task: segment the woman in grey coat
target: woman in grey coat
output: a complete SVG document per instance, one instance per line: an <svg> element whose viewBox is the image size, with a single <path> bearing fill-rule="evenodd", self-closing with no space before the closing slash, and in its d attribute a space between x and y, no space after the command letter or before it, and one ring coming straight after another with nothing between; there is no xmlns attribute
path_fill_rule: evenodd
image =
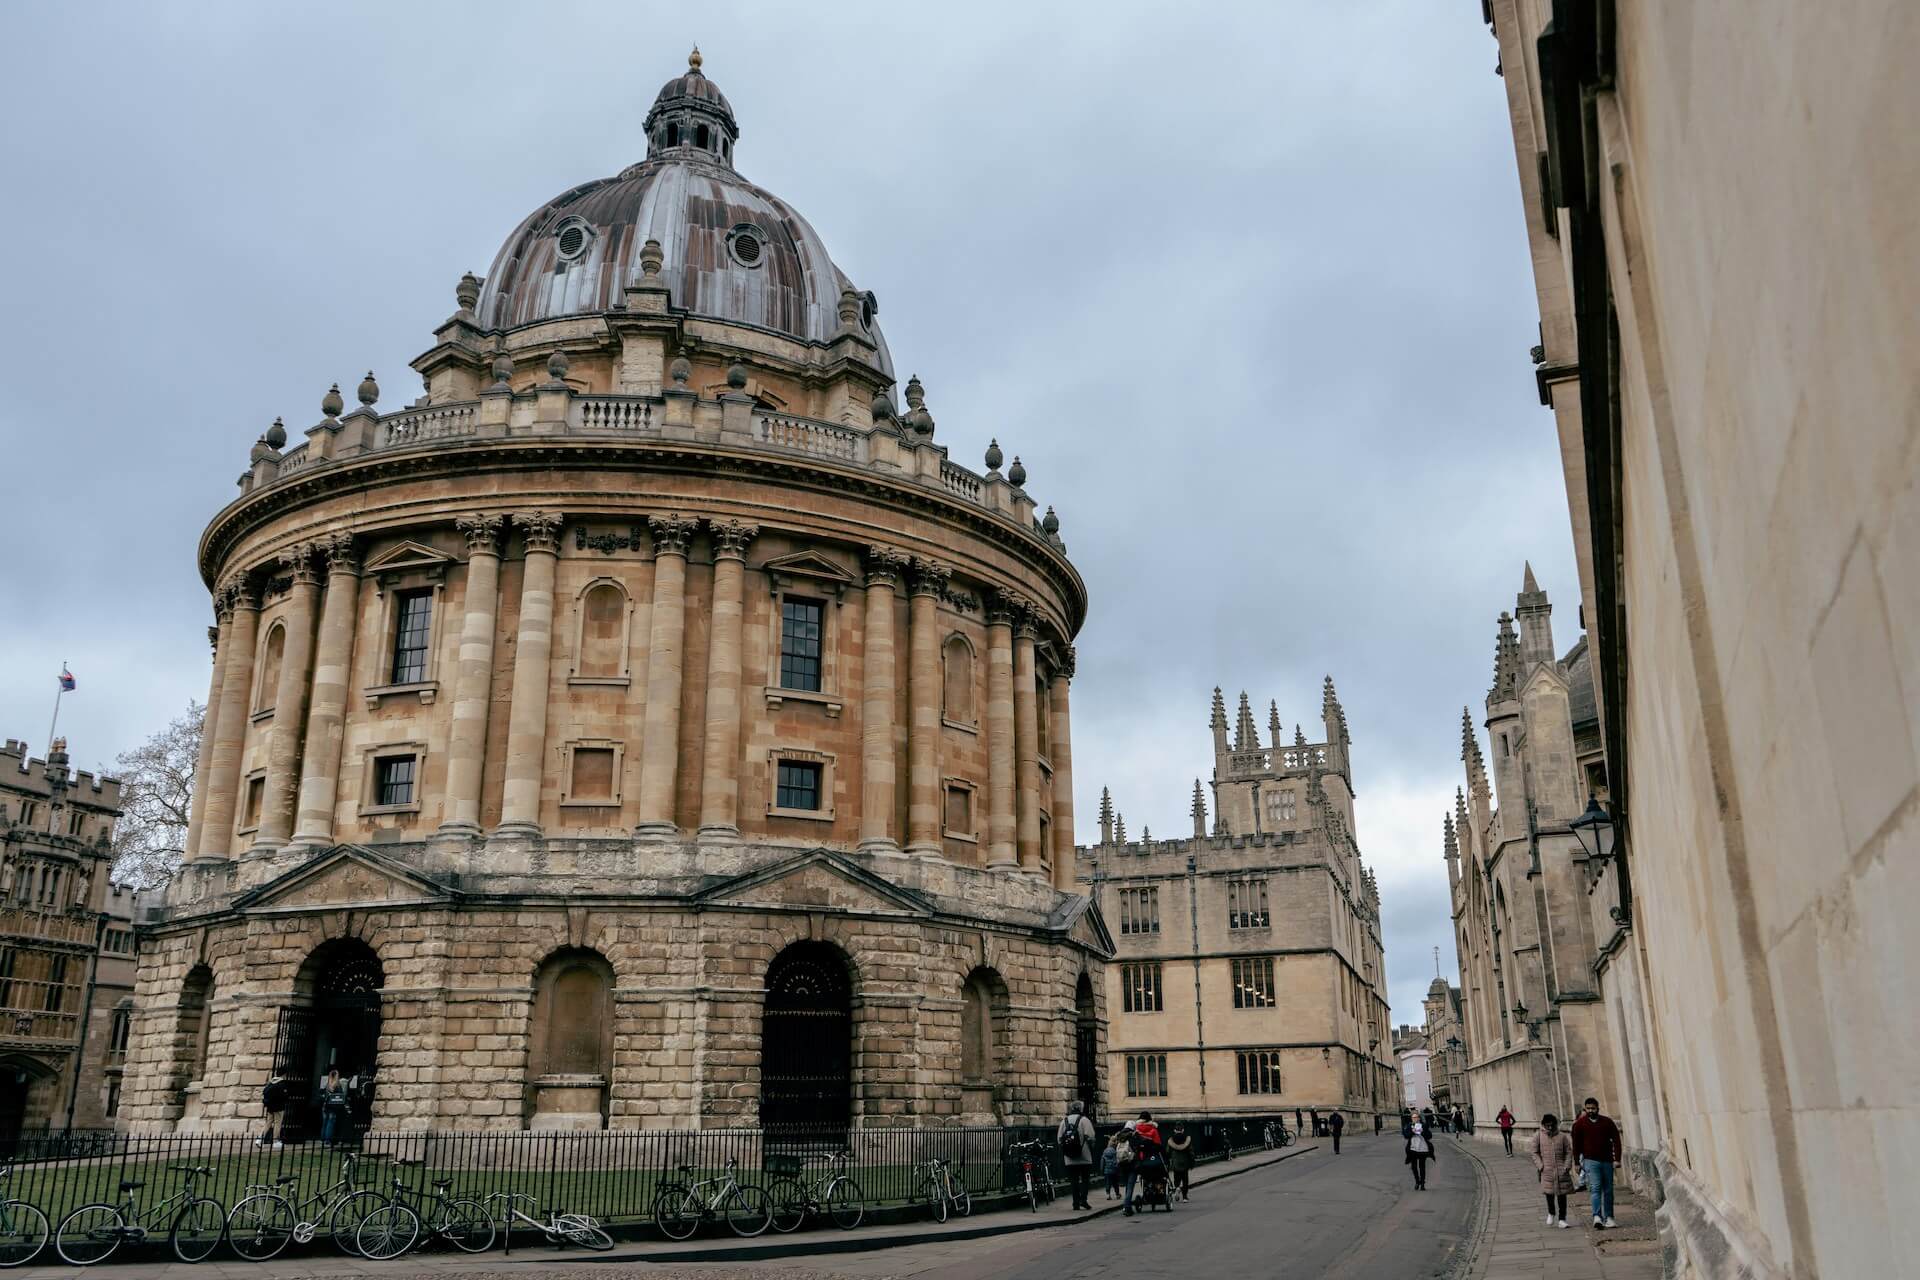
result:
<svg viewBox="0 0 1920 1280"><path fill-rule="evenodd" d="M1531 1154L1539 1174L1539 1184L1547 1205L1547 1224L1567 1229L1566 1210L1568 1196L1575 1188L1575 1158L1571 1136L1559 1130L1557 1117L1549 1112L1541 1118L1541 1128L1534 1136L1531 1148Z"/></svg>
<svg viewBox="0 0 1920 1280"><path fill-rule="evenodd" d="M1061 1158L1070 1182L1073 1209L1090 1210L1090 1180L1095 1154L1096 1135L1092 1122L1084 1115L1084 1102L1075 1099L1070 1105L1068 1114L1059 1127L1055 1140L1061 1149ZM1076 1140L1069 1143L1069 1134Z"/></svg>

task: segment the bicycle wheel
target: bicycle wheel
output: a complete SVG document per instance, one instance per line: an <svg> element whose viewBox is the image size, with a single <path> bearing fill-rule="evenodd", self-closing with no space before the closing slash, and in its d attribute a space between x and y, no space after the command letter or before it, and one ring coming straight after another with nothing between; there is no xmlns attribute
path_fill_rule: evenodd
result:
<svg viewBox="0 0 1920 1280"><path fill-rule="evenodd" d="M949 1175L947 1195L954 1211L961 1217L970 1216L971 1204L970 1194L967 1188L957 1175Z"/></svg>
<svg viewBox="0 0 1920 1280"><path fill-rule="evenodd" d="M927 1204L930 1215L936 1223L946 1223L949 1215L949 1204L942 1181L935 1175L929 1175L922 1181L918 1197Z"/></svg>
<svg viewBox="0 0 1920 1280"><path fill-rule="evenodd" d="M569 1215L560 1225L561 1234L568 1242L597 1251L610 1251L613 1247L613 1241L606 1231L591 1219L580 1215Z"/></svg>
<svg viewBox="0 0 1920 1280"><path fill-rule="evenodd" d="M24 1201L12 1200L0 1205L0 1268L21 1266L31 1261L43 1250L49 1236L49 1227L45 1215L36 1207Z"/></svg>
<svg viewBox="0 0 1920 1280"><path fill-rule="evenodd" d="M419 1238L421 1225L418 1215L406 1205L390 1202L366 1214L357 1226L355 1250L371 1260L388 1260L399 1256L412 1247Z"/></svg>
<svg viewBox="0 0 1920 1280"><path fill-rule="evenodd" d="M460 1250L472 1253L484 1252L492 1245L496 1232L495 1224L483 1206L470 1199L459 1199L446 1203L436 1216L435 1232L437 1236L445 1238Z"/></svg>
<svg viewBox="0 0 1920 1280"><path fill-rule="evenodd" d="M793 1232L803 1225L808 1207L807 1191L793 1178L783 1177L775 1180L768 1190L771 1212L771 1224L774 1230L784 1233Z"/></svg>
<svg viewBox="0 0 1920 1280"><path fill-rule="evenodd" d="M851 1230L859 1226L864 1214L864 1197L858 1185L849 1177L842 1176L834 1179L828 1189L826 1200L827 1211L837 1226L844 1230Z"/></svg>
<svg viewBox="0 0 1920 1280"><path fill-rule="evenodd" d="M685 1187L669 1186L661 1190L654 1200L653 1213L655 1224L667 1238L678 1241L691 1238L704 1215L702 1204L698 1197Z"/></svg>
<svg viewBox="0 0 1920 1280"><path fill-rule="evenodd" d="M769 1197L763 1189L751 1184L739 1184L732 1192L722 1207L722 1211L730 1228L741 1237L754 1237L765 1231L770 1224L772 1211Z"/></svg>
<svg viewBox="0 0 1920 1280"><path fill-rule="evenodd" d="M115 1252L126 1232L126 1223L119 1210L113 1205L98 1203L81 1206L61 1221L56 1238L56 1249L60 1256L71 1265L86 1266L103 1262Z"/></svg>
<svg viewBox="0 0 1920 1280"><path fill-rule="evenodd" d="M362 1256L357 1241L358 1232L364 1219L390 1203L386 1197L370 1190L359 1190L334 1203L328 1215L328 1229L335 1244L344 1253L350 1256Z"/></svg>
<svg viewBox="0 0 1920 1280"><path fill-rule="evenodd" d="M203 1261L214 1252L224 1237L227 1213L223 1205L209 1197L198 1197L188 1201L174 1218L169 1235L170 1243L175 1254L182 1262L195 1263Z"/></svg>
<svg viewBox="0 0 1920 1280"><path fill-rule="evenodd" d="M257 1193L243 1199L230 1212L227 1222L227 1238L230 1246L237 1255L251 1261L265 1261L277 1256L292 1239L297 1223L292 1207L278 1194Z"/></svg>

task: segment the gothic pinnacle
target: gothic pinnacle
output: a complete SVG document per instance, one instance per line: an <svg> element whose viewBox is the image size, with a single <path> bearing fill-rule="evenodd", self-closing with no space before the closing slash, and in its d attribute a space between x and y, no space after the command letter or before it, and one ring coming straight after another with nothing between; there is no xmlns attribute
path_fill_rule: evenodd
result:
<svg viewBox="0 0 1920 1280"><path fill-rule="evenodd" d="M1269 727L1270 744L1277 749L1283 745L1282 740L1283 726L1277 710L1277 700L1272 700L1270 704Z"/></svg>
<svg viewBox="0 0 1920 1280"><path fill-rule="evenodd" d="M1539 593L1539 588L1529 561L1525 562L1522 593Z"/></svg>
<svg viewBox="0 0 1920 1280"><path fill-rule="evenodd" d="M1239 696L1234 745L1235 751L1244 751L1257 749L1259 744L1247 693L1243 690Z"/></svg>
<svg viewBox="0 0 1920 1280"><path fill-rule="evenodd" d="M1210 728L1217 729L1225 729L1227 725L1222 689L1217 685L1213 691L1212 708Z"/></svg>
<svg viewBox="0 0 1920 1280"><path fill-rule="evenodd" d="M1206 803L1200 779L1196 778L1194 782L1192 805L1191 809L1194 826L1194 835L1196 839L1204 839L1206 835Z"/></svg>

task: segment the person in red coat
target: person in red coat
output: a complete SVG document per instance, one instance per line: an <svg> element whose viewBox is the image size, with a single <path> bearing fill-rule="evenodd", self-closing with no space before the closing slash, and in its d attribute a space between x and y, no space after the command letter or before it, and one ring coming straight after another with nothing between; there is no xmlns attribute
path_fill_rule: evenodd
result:
<svg viewBox="0 0 1920 1280"><path fill-rule="evenodd" d="M1590 1097L1585 1100L1582 1113L1574 1122L1571 1133L1575 1157L1580 1160L1590 1192L1593 1228L1610 1228L1614 1226L1614 1176L1621 1159L1622 1147L1619 1129L1614 1121L1601 1113L1597 1099Z"/></svg>
<svg viewBox="0 0 1920 1280"><path fill-rule="evenodd" d="M1513 1131L1516 1122L1515 1118L1507 1107L1503 1105L1496 1118L1504 1141L1506 1155L1510 1158L1513 1154Z"/></svg>

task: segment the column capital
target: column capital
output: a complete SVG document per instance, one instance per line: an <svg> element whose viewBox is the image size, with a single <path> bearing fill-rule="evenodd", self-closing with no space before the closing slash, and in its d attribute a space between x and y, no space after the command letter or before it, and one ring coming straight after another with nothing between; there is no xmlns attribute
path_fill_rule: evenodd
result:
<svg viewBox="0 0 1920 1280"><path fill-rule="evenodd" d="M952 574L951 568L926 558L914 557L911 562L911 593L916 596L925 595L938 597L944 594Z"/></svg>
<svg viewBox="0 0 1920 1280"><path fill-rule="evenodd" d="M1033 607L1026 598L1016 593L997 590L987 592L986 603L986 617L989 625L1002 625L1019 628L1026 635L1032 636Z"/></svg>
<svg viewBox="0 0 1920 1280"><path fill-rule="evenodd" d="M897 587L912 563L911 558L902 552L875 544L868 547L865 554L867 586Z"/></svg>
<svg viewBox="0 0 1920 1280"><path fill-rule="evenodd" d="M1077 654L1075 646L1071 644L1063 644L1056 651L1059 655L1054 665L1053 678L1057 680L1071 681L1076 674Z"/></svg>
<svg viewBox="0 0 1920 1280"><path fill-rule="evenodd" d="M289 570L294 583L298 585L316 585L319 579L318 566L318 543L300 543L282 549L277 553L280 564Z"/></svg>
<svg viewBox="0 0 1920 1280"><path fill-rule="evenodd" d="M243 609L252 610L260 607L260 591L245 571L236 571L223 580L217 590L217 597L225 600L228 613Z"/></svg>
<svg viewBox="0 0 1920 1280"><path fill-rule="evenodd" d="M514 513L511 517L512 526L524 532L527 553L544 553L557 555L563 518L561 513L549 511L524 511Z"/></svg>
<svg viewBox="0 0 1920 1280"><path fill-rule="evenodd" d="M724 521L709 521L712 543L713 557L716 562L722 559L744 560L748 544L758 535L758 526L729 518Z"/></svg>
<svg viewBox="0 0 1920 1280"><path fill-rule="evenodd" d="M649 517L648 522L653 538L655 556L666 555L678 556L684 559L687 555L690 541L698 525L696 518L674 514L667 514Z"/></svg>
<svg viewBox="0 0 1920 1280"><path fill-rule="evenodd" d="M210 647L217 656L219 631L217 626L211 626L207 628L207 636Z"/></svg>
<svg viewBox="0 0 1920 1280"><path fill-rule="evenodd" d="M336 530L328 533L318 540L317 545L324 553L328 561L330 572L346 573L358 576L361 567L356 535L348 530Z"/></svg>
<svg viewBox="0 0 1920 1280"><path fill-rule="evenodd" d="M465 539L469 555L498 555L498 538L504 522L503 516L496 514L479 514L459 517L455 522L456 527Z"/></svg>

